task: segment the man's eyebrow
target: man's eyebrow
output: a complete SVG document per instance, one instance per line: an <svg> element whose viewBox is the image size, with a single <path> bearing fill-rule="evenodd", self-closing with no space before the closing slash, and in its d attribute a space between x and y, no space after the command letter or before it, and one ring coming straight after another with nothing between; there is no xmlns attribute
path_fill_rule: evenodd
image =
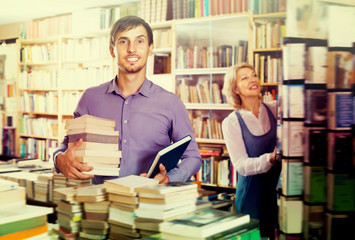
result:
<svg viewBox="0 0 355 240"><path fill-rule="evenodd" d="M146 35L143 34L141 35L136 36L136 38L147 38ZM120 37L118 37L117 40L126 39L128 39L128 37L122 36Z"/></svg>

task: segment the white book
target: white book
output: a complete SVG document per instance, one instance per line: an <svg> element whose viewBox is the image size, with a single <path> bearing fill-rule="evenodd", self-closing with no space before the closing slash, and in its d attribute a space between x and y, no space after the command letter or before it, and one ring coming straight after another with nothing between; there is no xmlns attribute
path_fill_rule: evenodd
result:
<svg viewBox="0 0 355 240"><path fill-rule="evenodd" d="M165 209L157 209L139 208L137 209L136 214L137 217L153 219L165 219L184 214L192 212L196 210L196 206L194 203L193 205L189 205L181 206L176 208L164 210Z"/></svg>
<svg viewBox="0 0 355 240"><path fill-rule="evenodd" d="M27 219L41 216L53 213L53 208L47 207L43 207L28 205L24 205L20 207L15 207L0 209L0 225L13 222Z"/></svg>
<svg viewBox="0 0 355 240"><path fill-rule="evenodd" d="M120 158L121 156L121 151L115 150L108 151L106 150L88 149L79 149L75 151L75 156L84 156L101 157L111 157Z"/></svg>
<svg viewBox="0 0 355 240"><path fill-rule="evenodd" d="M195 199L189 199L170 203L162 204L157 204L149 203L139 202L139 206L138 209L148 209L155 210L153 209L160 210L169 210L171 209L189 205L195 205L197 200L197 198L193 198Z"/></svg>

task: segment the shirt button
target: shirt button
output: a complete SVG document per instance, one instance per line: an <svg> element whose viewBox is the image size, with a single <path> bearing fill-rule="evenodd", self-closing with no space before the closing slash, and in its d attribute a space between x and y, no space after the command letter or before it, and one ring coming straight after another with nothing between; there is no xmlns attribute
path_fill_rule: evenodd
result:
<svg viewBox="0 0 355 240"><path fill-rule="evenodd" d="M125 143L128 141L125 139L122 141Z"/></svg>
<svg viewBox="0 0 355 240"><path fill-rule="evenodd" d="M126 101L125 100L125 104L128 104L130 102Z"/></svg>
<svg viewBox="0 0 355 240"><path fill-rule="evenodd" d="M127 120L124 120L124 123L127 123Z"/></svg>

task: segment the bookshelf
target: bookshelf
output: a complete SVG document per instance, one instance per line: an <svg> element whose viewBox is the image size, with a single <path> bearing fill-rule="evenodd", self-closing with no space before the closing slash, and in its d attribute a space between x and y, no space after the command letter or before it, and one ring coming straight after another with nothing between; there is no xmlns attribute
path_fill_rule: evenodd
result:
<svg viewBox="0 0 355 240"><path fill-rule="evenodd" d="M173 28L175 33L175 45L173 45L173 49L175 60L173 68L173 72L175 79L176 90L175 92L185 104L188 111L195 134L196 140L199 146L203 160L200 172L196 176L196 180L201 181L204 186L209 187L215 187L223 189L228 188L234 189L236 185L234 170L228 157L221 157L225 149L221 126L223 119L234 110L227 102L221 92L224 82L224 76L228 67L243 61L252 61L251 49L251 45L247 44L249 40L251 32L249 26L251 19L249 13L235 13L222 16L209 16L198 18L191 18L175 20ZM236 34L224 34L227 32L233 32ZM209 151L210 153L206 153L203 151Z"/></svg>
<svg viewBox="0 0 355 240"><path fill-rule="evenodd" d="M65 135L64 127L66 120L71 118L77 103L83 91L87 88L107 81L114 76L114 72L112 63L112 59L109 54L108 45L109 30L107 29L92 33L78 34L67 34L55 37L34 39L20 39L17 41L18 57L18 67L19 71L17 84L18 108L18 114L19 124L17 130L18 142L16 145L18 155L22 157L35 157L44 160L48 160L53 150L55 150Z"/></svg>
<svg viewBox="0 0 355 240"><path fill-rule="evenodd" d="M285 24L286 12L273 12L269 13L253 14L253 49L254 63L257 73L260 77L260 80L263 87L263 99L265 102L277 99L278 90L277 87L282 78L282 55L281 40L285 35Z"/></svg>

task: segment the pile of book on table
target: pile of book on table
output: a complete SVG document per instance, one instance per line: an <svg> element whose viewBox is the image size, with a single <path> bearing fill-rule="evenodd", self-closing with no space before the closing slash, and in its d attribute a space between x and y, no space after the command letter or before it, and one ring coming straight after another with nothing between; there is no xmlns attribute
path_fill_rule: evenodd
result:
<svg viewBox="0 0 355 240"><path fill-rule="evenodd" d="M25 239L35 237L41 239L48 237L48 229L47 214L53 213L53 209L51 208L26 205L26 192L24 187L20 187L18 183L2 179L0 179L0 239L2 240Z"/></svg>
<svg viewBox="0 0 355 240"><path fill-rule="evenodd" d="M108 193L108 198L111 203L109 210L109 216L108 220L110 227L110 239L121 239L126 237L131 238L137 238L141 237L141 233L137 230L135 221L136 217L136 213L138 206L138 197L135 188L138 187L150 185L158 185L158 180L132 175L120 178L111 180L106 180L104 184Z"/></svg>
<svg viewBox="0 0 355 240"><path fill-rule="evenodd" d="M118 139L119 135L118 131L115 131L115 121L107 119L96 117L89 115L84 115L74 119L67 120L66 125L69 146L73 145L77 140L82 139L82 143L75 152L76 159L85 165L91 166L95 169L87 173L91 174L107 176L119 176L119 166L121 155L121 151L118 150Z"/></svg>

